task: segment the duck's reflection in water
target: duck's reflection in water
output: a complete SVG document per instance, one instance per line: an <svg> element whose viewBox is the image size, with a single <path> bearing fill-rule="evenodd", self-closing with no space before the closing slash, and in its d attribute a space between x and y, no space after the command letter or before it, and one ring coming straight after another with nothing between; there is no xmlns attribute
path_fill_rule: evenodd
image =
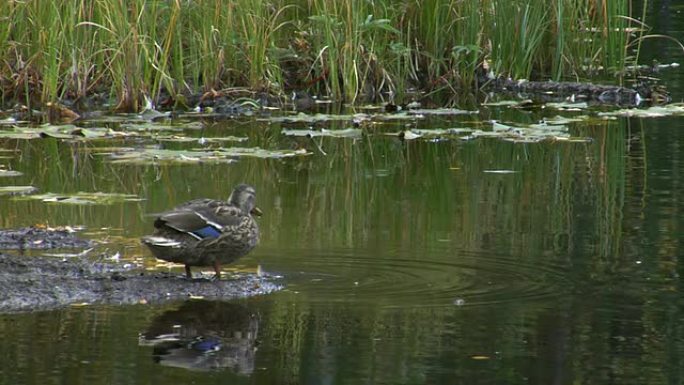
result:
<svg viewBox="0 0 684 385"><path fill-rule="evenodd" d="M192 370L209 370L227 368L238 374L249 375L253 372L259 321L258 314L252 312L245 306L239 304L222 302L190 300L184 303L177 309L168 311L156 317L146 331L140 335L139 342L140 346L153 346L153 356L155 361L162 365L185 368Z"/></svg>

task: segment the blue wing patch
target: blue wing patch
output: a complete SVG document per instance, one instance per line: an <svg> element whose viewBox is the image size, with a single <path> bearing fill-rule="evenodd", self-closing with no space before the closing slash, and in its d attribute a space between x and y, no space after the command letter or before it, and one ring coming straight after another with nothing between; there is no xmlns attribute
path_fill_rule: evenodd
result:
<svg viewBox="0 0 684 385"><path fill-rule="evenodd" d="M198 236L203 239L208 238L217 238L220 236L221 232L217 229L210 225L208 225L200 229L191 232L194 234Z"/></svg>

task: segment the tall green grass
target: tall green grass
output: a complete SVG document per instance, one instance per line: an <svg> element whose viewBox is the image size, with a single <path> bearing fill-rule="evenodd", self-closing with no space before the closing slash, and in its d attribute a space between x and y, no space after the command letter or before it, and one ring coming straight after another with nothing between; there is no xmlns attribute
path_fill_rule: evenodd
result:
<svg viewBox="0 0 684 385"><path fill-rule="evenodd" d="M149 100L156 103L181 99L185 95L237 87L286 96L297 89L351 102L377 97L399 97L408 90L463 92L475 89L479 69L493 70L496 74L516 78L586 79L616 72L625 66L630 18L628 0L430 0L380 1L352 0L345 2L329 0L268 1L259 0L147 1L84 0L67 2L10 1L0 2L0 91L3 100L38 105L63 98L77 98L95 93L109 95L118 110L137 111ZM283 57L297 70L294 81L283 65Z"/></svg>

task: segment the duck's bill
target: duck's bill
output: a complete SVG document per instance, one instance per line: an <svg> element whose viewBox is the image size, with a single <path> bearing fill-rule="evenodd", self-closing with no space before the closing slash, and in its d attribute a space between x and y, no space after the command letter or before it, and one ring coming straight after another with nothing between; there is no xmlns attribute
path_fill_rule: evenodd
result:
<svg viewBox="0 0 684 385"><path fill-rule="evenodd" d="M257 216L262 216L263 214L263 212L258 207L254 207L250 212L250 214Z"/></svg>

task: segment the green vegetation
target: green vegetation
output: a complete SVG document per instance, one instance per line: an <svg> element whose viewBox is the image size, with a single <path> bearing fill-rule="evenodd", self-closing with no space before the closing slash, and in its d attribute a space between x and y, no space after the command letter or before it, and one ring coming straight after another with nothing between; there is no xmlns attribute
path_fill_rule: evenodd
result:
<svg viewBox="0 0 684 385"><path fill-rule="evenodd" d="M399 98L408 89L458 92L476 88L476 74L489 71L514 78L585 78L623 69L628 60L627 49L631 43L629 0L603 1L593 0L433 0L417 1L315 0L288 2L282 0L180 1L81 1L62 2L0 1L0 96L4 104L18 101L29 106L40 106L63 98L76 99L92 95L106 96L119 111L135 111L143 107L148 99L157 104L183 104L188 95L237 87L284 97L296 89L352 102L387 93Z"/></svg>

